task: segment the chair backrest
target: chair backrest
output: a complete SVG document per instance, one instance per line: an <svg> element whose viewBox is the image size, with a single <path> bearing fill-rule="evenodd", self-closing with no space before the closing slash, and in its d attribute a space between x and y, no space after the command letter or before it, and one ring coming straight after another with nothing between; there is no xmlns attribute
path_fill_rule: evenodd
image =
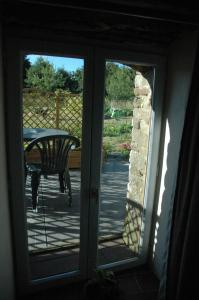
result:
<svg viewBox="0 0 199 300"><path fill-rule="evenodd" d="M36 150L39 155L40 167L42 172L45 173L56 173L64 171L67 165L68 161L68 155L71 148L76 148L80 146L79 138L78 140L75 136L67 135L52 135L50 136L42 137L35 139L31 142L30 143L25 150L25 156L32 151ZM25 157L26 161L28 160Z"/></svg>

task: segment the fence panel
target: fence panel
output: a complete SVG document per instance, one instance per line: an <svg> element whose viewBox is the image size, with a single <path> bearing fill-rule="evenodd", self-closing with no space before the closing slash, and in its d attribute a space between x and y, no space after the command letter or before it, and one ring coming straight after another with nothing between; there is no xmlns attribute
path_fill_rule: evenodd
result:
<svg viewBox="0 0 199 300"><path fill-rule="evenodd" d="M82 122L82 108L83 100L81 94L71 94L67 91L59 90L55 92L50 93L44 92L37 90L27 90L27 89L23 91L23 127L28 128L28 127L35 128L55 128L65 130L71 134L80 138L81 140Z"/></svg>

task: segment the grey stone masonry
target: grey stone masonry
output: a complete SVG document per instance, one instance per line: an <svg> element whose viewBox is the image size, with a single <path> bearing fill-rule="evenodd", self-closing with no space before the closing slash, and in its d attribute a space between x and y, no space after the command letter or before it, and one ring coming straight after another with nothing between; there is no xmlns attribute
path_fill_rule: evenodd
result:
<svg viewBox="0 0 199 300"><path fill-rule="evenodd" d="M136 72L134 89L135 97L133 107L132 132L131 150L130 154L129 163L129 179L127 193L126 216L124 224L124 229L123 238L127 246L132 249L133 252L138 254L139 250L141 227L141 223L144 200L145 185L147 166L148 146L149 138L149 134L151 111L151 98L152 92L149 81L140 72Z"/></svg>

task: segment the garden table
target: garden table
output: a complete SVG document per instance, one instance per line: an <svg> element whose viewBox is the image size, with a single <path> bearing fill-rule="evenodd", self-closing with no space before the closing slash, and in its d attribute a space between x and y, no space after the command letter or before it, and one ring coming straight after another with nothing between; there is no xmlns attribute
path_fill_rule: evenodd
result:
<svg viewBox="0 0 199 300"><path fill-rule="evenodd" d="M60 129L44 128L23 128L23 137L24 141L31 141L37 138L49 136L54 135L68 135L68 132L65 131Z"/></svg>

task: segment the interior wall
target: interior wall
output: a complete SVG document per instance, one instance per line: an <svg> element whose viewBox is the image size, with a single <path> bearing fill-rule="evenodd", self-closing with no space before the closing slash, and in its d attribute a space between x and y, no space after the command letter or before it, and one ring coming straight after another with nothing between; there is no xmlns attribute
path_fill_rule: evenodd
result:
<svg viewBox="0 0 199 300"><path fill-rule="evenodd" d="M12 250L10 221L8 197L8 186L7 182L6 161L5 137L4 116L3 93L3 84L2 71L3 67L2 56L2 32L0 26L0 135L1 139L0 148L0 205L0 300L10 300L14 299L14 282L13 267Z"/></svg>
<svg viewBox="0 0 199 300"><path fill-rule="evenodd" d="M189 92L195 55L197 37L197 33L192 33L194 34L185 36L173 43L169 50L167 70L167 80L165 90L165 97L163 119L163 130L164 134L162 134L160 162L159 170L159 180L157 190L157 198L153 228L153 239L151 249L151 253L154 270L158 277L161 278L166 266L167 254L172 213L172 208L175 191L179 154L186 108Z"/></svg>
<svg viewBox="0 0 199 300"><path fill-rule="evenodd" d="M175 187L175 183L183 125L190 84L195 52L197 35L189 35L175 42L170 48L168 60L168 68L165 103L165 108L163 122L163 135L160 161L164 162L160 167L157 197L157 201L154 220L152 250L152 259L155 272L160 278L164 267L167 250L167 244L169 236L168 226L170 222L170 215ZM6 159L5 142L3 111L3 86L1 73L2 69L1 36L0 30L0 134L1 138L0 149L0 193L1 197L0 204L0 222L1 234L0 257L0 300L12 300L14 293L13 267L9 213L6 174Z"/></svg>

